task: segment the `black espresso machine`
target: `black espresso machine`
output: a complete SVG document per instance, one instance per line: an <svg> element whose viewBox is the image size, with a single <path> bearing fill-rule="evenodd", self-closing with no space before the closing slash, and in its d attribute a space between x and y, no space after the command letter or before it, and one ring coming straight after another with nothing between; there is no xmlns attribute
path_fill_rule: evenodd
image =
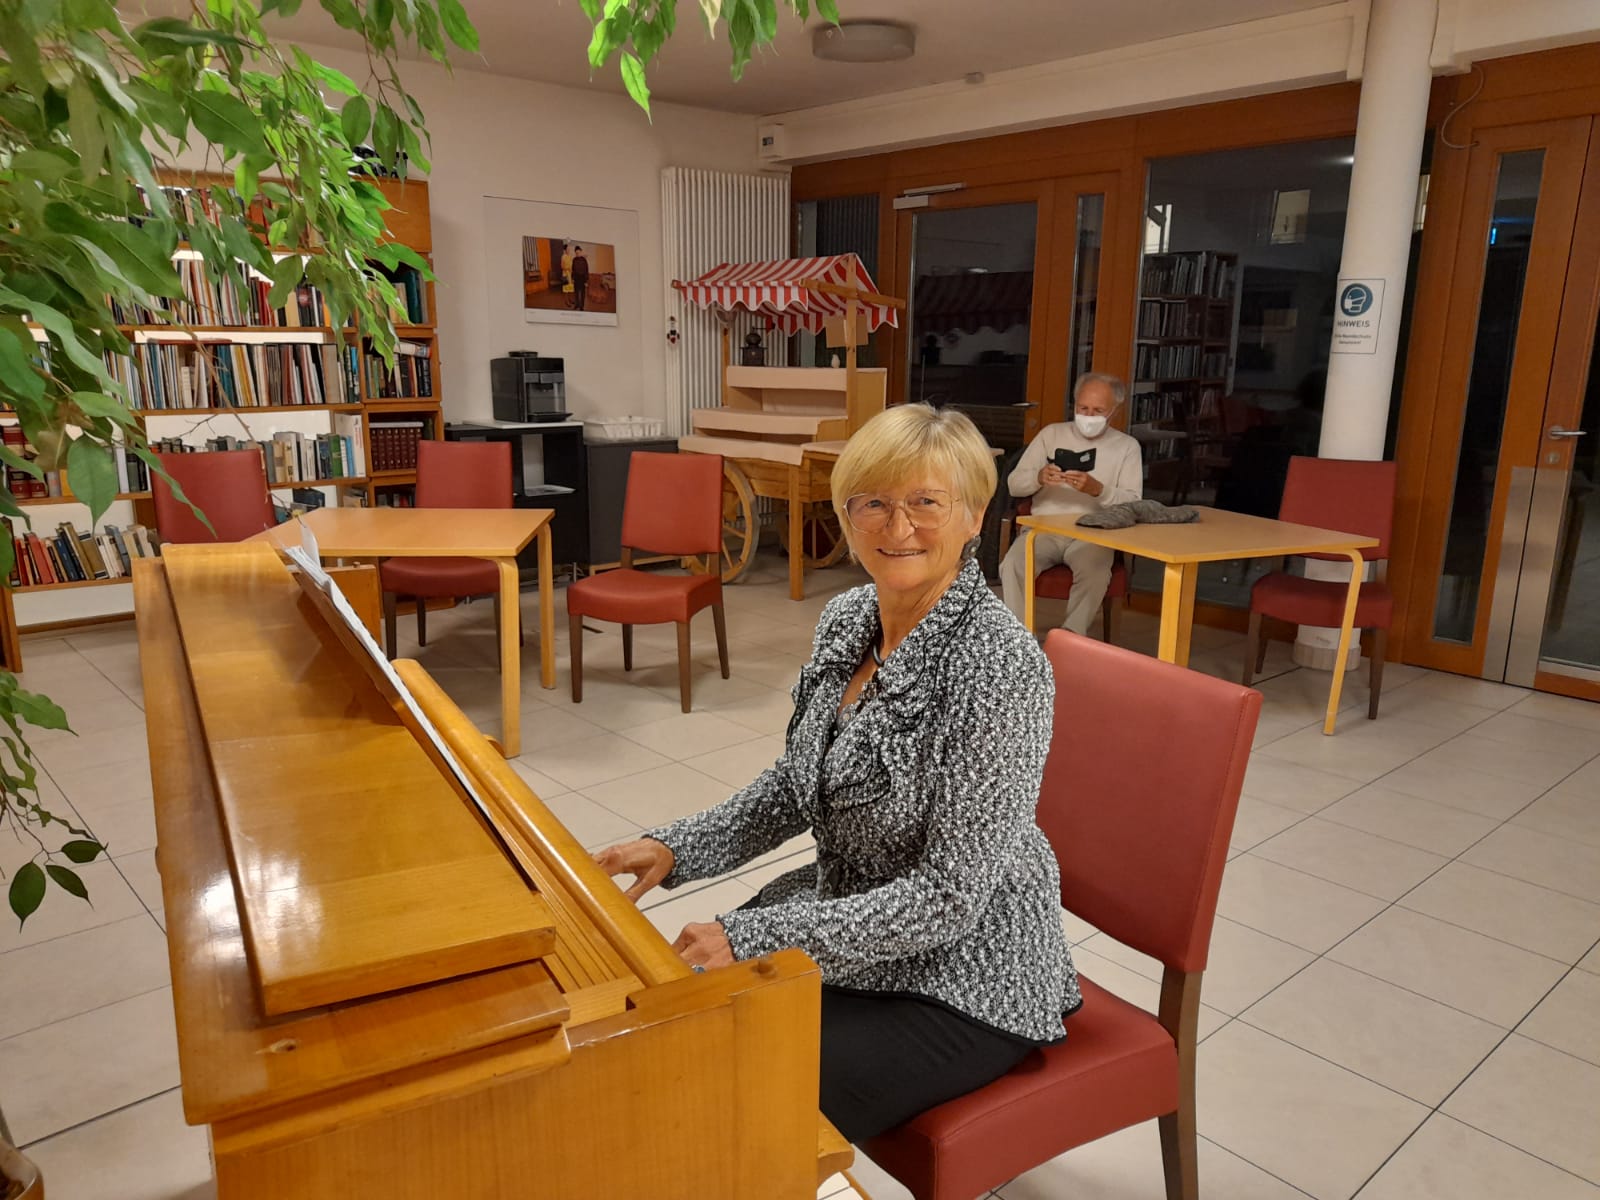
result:
<svg viewBox="0 0 1600 1200"><path fill-rule="evenodd" d="M519 423L537 423L569 420L566 404L563 358L541 357L534 351L512 351L505 357L491 359L492 413L496 421Z"/></svg>

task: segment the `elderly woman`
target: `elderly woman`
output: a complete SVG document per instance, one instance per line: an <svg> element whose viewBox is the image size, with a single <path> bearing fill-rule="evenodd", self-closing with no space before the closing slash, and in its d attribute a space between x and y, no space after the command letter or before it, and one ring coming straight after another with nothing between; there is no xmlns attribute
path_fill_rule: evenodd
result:
<svg viewBox="0 0 1600 1200"><path fill-rule="evenodd" d="M852 551L874 581L834 598L820 617L811 660L801 670L784 754L775 765L721 804L596 855L608 873L635 875L629 896L729 872L804 831L816 838L816 860L773 881L741 909L683 930L674 946L697 970L798 946L823 970L820 1108L848 1138L858 1142L1001 1076L1036 1046L1064 1038L1063 1018L1081 1003L1060 920L1058 870L1034 815L1052 724L1053 684L1047 661L1033 639L990 591L971 553L997 478L988 446L965 415L908 404L875 417L852 438L832 472L834 503Z"/></svg>

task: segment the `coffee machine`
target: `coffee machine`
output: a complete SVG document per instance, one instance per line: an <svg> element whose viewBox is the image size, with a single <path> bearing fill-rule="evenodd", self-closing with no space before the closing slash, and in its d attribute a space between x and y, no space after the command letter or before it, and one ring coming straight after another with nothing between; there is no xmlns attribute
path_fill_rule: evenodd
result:
<svg viewBox="0 0 1600 1200"><path fill-rule="evenodd" d="M567 420L563 358L542 358L534 351L512 351L505 357L491 359L492 412L495 420L514 423L541 423Z"/></svg>

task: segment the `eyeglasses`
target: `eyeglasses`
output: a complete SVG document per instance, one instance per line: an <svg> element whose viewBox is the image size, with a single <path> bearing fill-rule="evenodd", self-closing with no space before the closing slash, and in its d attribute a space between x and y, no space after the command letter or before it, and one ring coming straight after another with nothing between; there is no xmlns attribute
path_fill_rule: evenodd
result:
<svg viewBox="0 0 1600 1200"><path fill-rule="evenodd" d="M954 499L947 491L939 490L914 491L899 501L878 493L864 493L849 497L845 504L846 517L858 533L880 533L890 522L896 507L902 508L912 526L919 529L936 529L948 524L953 511Z"/></svg>

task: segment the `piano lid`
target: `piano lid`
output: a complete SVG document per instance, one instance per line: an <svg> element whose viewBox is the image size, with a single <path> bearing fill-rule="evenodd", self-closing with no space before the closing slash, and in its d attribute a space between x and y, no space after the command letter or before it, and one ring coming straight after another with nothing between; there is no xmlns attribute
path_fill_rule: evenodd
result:
<svg viewBox="0 0 1600 1200"><path fill-rule="evenodd" d="M165 551L166 571L215 782L246 946L263 1011L275 1016L538 959L556 944L550 908L510 862L496 838L457 793L373 683L333 636L269 545L175 546Z"/></svg>

